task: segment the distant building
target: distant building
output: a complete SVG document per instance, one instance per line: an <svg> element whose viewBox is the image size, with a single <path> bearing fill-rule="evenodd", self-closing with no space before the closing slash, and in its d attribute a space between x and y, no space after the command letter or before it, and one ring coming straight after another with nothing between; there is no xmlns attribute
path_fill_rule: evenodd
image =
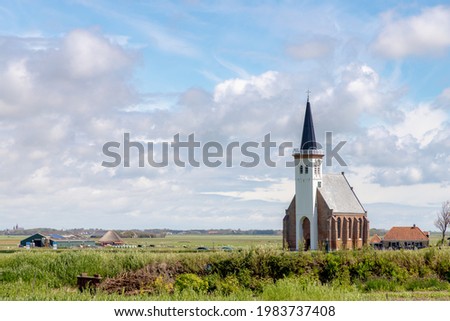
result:
<svg viewBox="0 0 450 321"><path fill-rule="evenodd" d="M392 227L386 234L383 238L382 242L383 248L388 249L406 249L423 248L429 246L429 234L423 231L417 226L413 225L412 227Z"/></svg>
<svg viewBox="0 0 450 321"><path fill-rule="evenodd" d="M377 234L376 234L370 239L369 243L373 248L378 249L382 249L383 245L382 242L382 238Z"/></svg>
<svg viewBox="0 0 450 321"><path fill-rule="evenodd" d="M20 246L25 247L26 245L30 245L30 247L43 247L56 246L58 248L87 247L92 247L96 246L96 242L92 240L82 239L67 239L59 235L46 236L40 233L37 233L24 239L20 241Z"/></svg>
<svg viewBox="0 0 450 321"><path fill-rule="evenodd" d="M107 232L97 241L102 245L104 246L107 245L120 245L124 244L124 242L120 236L114 231L111 231L111 230Z"/></svg>
<svg viewBox="0 0 450 321"><path fill-rule="evenodd" d="M26 245L30 245L32 247L45 247L49 245L50 238L49 237L39 233L37 233L35 234L30 236L20 241L20 246L25 247Z"/></svg>
<svg viewBox="0 0 450 321"><path fill-rule="evenodd" d="M70 248L79 247L83 248L88 247L95 247L97 243L93 240L83 239L50 239L50 246L55 246L55 244L58 249L66 248Z"/></svg>
<svg viewBox="0 0 450 321"><path fill-rule="evenodd" d="M319 145L316 141L310 103L308 98L306 106L301 145L300 149L294 149L293 155L296 161L295 172L295 183L296 193L286 211L283 221L283 246L291 250L309 250L326 249L330 250L347 249L358 249L368 244L369 230L369 224L367 213L343 173L339 174L322 174L322 165L324 154Z"/></svg>

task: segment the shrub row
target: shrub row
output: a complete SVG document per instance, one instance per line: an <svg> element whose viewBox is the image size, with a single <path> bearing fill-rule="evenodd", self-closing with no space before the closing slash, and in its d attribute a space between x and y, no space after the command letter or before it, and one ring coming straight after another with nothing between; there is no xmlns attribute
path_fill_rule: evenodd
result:
<svg viewBox="0 0 450 321"><path fill-rule="evenodd" d="M369 249L358 251L343 251L330 253L316 252L284 252L261 248L241 252L219 253L158 254L137 250L99 251L35 251L10 254L0 257L0 286L13 283L30 284L34 287L40 284L50 288L76 287L76 276L83 272L90 274L100 274L104 277L111 278L122 276L126 271L137 271L151 264L160 263L181 265L182 274L177 275L169 282L162 278L152 280L151 284L142 284L147 288L152 286L151 293L165 292L170 293L189 291L196 293L219 293L226 296L244 290L256 294L261 294L268 288L288 279L303 280L294 284L301 287L305 280L312 284L348 289L357 287L361 292L406 290L413 291L418 289L437 290L448 289L450 280L450 251L431 248L418 251L376 251Z"/></svg>

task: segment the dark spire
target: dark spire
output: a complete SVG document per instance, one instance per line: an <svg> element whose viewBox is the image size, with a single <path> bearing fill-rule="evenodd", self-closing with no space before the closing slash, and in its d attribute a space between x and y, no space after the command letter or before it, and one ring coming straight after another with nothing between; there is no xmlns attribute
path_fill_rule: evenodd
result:
<svg viewBox="0 0 450 321"><path fill-rule="evenodd" d="M315 134L313 122L311 110L309 99L309 92L307 102L303 128L302 139L300 149L303 150L316 150L318 149L315 137Z"/></svg>

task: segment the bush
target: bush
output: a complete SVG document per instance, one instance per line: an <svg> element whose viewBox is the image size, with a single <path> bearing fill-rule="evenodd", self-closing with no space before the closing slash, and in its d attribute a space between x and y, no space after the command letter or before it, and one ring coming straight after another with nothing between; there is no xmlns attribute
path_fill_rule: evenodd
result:
<svg viewBox="0 0 450 321"><path fill-rule="evenodd" d="M117 249L54 251L37 250L13 253L0 257L0 298L23 299L38 299L40 291L59 294L51 289L58 289L62 292L76 293L76 276L85 271L88 275L99 274L104 278L100 290L105 295L113 295L131 294L135 297L160 296L166 298L214 298L228 299L239 298L277 298L276 291L287 291L285 296L279 294L279 298L306 298L306 292L318 297L327 291L333 291L333 298L346 299L345 292L353 292L352 299L365 292L371 292L376 296L385 296L378 291L411 291L421 290L434 291L448 290L450 286L450 251L431 248L417 251L375 251L367 249L359 251L342 251L330 253L316 252L285 252L263 249L252 249L247 251L227 253L153 253L148 251L130 250L122 251ZM16 290L32 288L33 296L28 295L26 290ZM305 293L300 295L294 292L305 288Z"/></svg>
<svg viewBox="0 0 450 321"><path fill-rule="evenodd" d="M322 282L322 283L326 283L330 282L335 279L336 279L341 268L341 262L339 257L338 254L331 253L331 254L326 257L325 260L324 264L319 274L319 277Z"/></svg>
<svg viewBox="0 0 450 321"><path fill-rule="evenodd" d="M150 284L150 288L151 288L153 293L156 294L161 294L172 293L174 289L174 284L165 279L162 275L160 275Z"/></svg>
<svg viewBox="0 0 450 321"><path fill-rule="evenodd" d="M445 290L449 289L449 283L445 281L443 281L437 278L425 278L427 279L413 278L415 279L408 280L405 285L405 289L408 291L425 290L435 290L433 291Z"/></svg>
<svg viewBox="0 0 450 321"><path fill-rule="evenodd" d="M175 290L181 292L187 290L191 290L196 293L206 293L208 289L208 282L204 280L200 277L194 274L190 273L185 273L180 275L176 278L175 285Z"/></svg>
<svg viewBox="0 0 450 321"><path fill-rule="evenodd" d="M231 275L229 276L219 282L218 285L217 289L221 294L226 295L230 295L230 294L238 292L240 289L240 285L239 281L236 276Z"/></svg>
<svg viewBox="0 0 450 321"><path fill-rule="evenodd" d="M371 278L373 279L368 279L363 285L363 290L367 292L374 291L396 291L398 286L397 283L391 280L384 278Z"/></svg>

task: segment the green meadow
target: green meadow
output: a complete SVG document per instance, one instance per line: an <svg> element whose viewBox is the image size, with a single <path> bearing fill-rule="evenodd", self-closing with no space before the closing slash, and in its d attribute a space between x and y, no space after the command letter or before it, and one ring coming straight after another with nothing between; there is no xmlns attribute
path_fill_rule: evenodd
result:
<svg viewBox="0 0 450 321"><path fill-rule="evenodd" d="M131 248L107 248L58 250L44 249L20 249L16 247L20 238L3 236L0 240L0 300L450 300L450 249L433 247L415 251L375 251L369 248L358 251L340 251L331 253L317 252L288 252L280 250L281 240L280 236L231 236L177 235L159 239L131 239L126 242L136 246ZM103 278L101 285L95 290L80 292L77 287L77 276L84 272L89 275L100 274ZM208 250L196 250L205 246Z"/></svg>

